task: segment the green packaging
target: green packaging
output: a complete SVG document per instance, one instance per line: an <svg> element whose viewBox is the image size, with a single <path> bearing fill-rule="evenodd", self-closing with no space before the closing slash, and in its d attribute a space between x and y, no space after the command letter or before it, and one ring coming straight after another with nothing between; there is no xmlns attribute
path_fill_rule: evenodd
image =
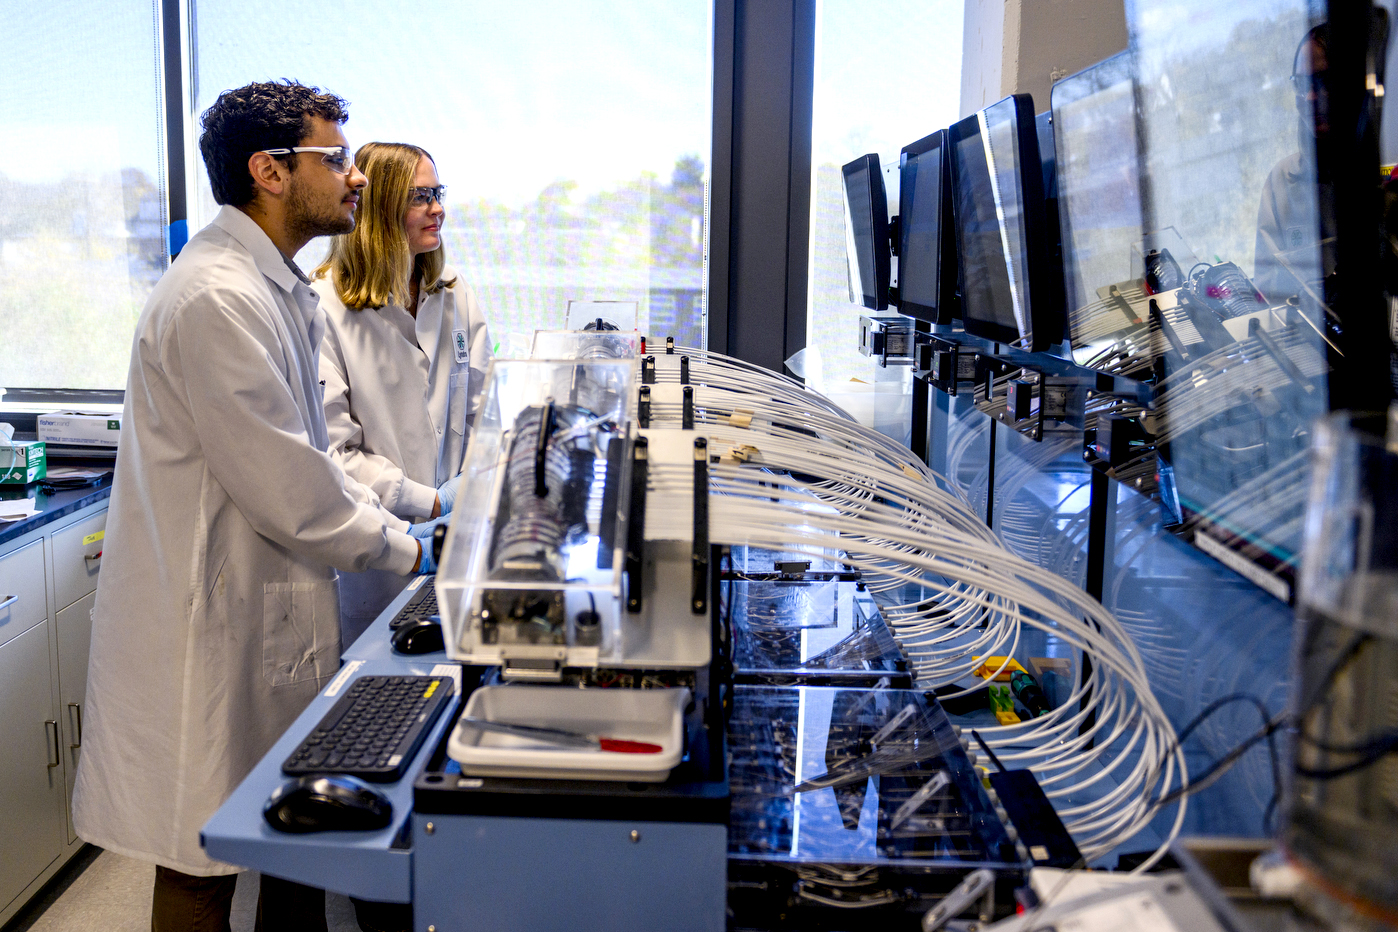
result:
<svg viewBox="0 0 1398 932"><path fill-rule="evenodd" d="M47 477L45 441L14 441L12 447L0 444L0 485L26 485Z"/></svg>

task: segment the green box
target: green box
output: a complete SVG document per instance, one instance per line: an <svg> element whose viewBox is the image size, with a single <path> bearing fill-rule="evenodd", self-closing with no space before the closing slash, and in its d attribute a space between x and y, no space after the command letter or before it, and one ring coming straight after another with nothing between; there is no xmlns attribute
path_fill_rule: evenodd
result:
<svg viewBox="0 0 1398 932"><path fill-rule="evenodd" d="M15 441L12 448L0 445L0 485L26 485L47 477L45 441Z"/></svg>

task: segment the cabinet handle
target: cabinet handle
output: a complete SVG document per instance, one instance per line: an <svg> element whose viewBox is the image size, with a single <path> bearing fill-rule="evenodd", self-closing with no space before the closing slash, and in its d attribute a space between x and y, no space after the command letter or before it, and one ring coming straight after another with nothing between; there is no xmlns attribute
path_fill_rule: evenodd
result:
<svg viewBox="0 0 1398 932"><path fill-rule="evenodd" d="M61 765L61 755L59 751L59 733L58 722L54 720L46 720L45 725L52 730L53 740L54 759L46 765L51 768Z"/></svg>
<svg viewBox="0 0 1398 932"><path fill-rule="evenodd" d="M100 551L95 554L89 555L85 554L83 558L85 562L89 563L100 561L102 555L102 551Z"/></svg>
<svg viewBox="0 0 1398 932"><path fill-rule="evenodd" d="M67 704L70 711L70 718L75 712L76 722L76 742L71 744L69 748L75 750L81 748L82 738L82 719L81 704L71 702Z"/></svg>
<svg viewBox="0 0 1398 932"><path fill-rule="evenodd" d="M15 595L4 596L0 601L0 610L4 610L18 601L19 597L17 594Z"/></svg>

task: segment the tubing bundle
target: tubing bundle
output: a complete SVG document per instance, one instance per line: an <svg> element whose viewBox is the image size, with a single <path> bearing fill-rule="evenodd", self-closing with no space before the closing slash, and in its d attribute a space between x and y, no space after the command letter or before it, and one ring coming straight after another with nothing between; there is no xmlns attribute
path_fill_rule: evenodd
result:
<svg viewBox="0 0 1398 932"><path fill-rule="evenodd" d="M1020 724L980 730L1005 767L1032 769L1087 859L1100 856L1139 833L1159 811L1153 800L1188 779L1173 727L1151 691L1141 657L1126 629L1096 600L1065 579L1010 552L949 481L933 472L904 446L858 424L832 403L795 381L726 356L691 348L676 348L689 357L695 428L709 435L709 451L721 457L710 469L710 538L716 543L753 546L820 560L834 559L859 570L911 666L919 689L963 685L961 695L980 685L964 686L985 655L1013 656L1026 626L1044 630L1091 662L1091 675L1077 676L1072 694L1047 714ZM656 469L651 477L658 490L684 481L679 473ZM1177 834L1185 813L1182 799L1165 842ZM658 405L657 423L679 417ZM1164 855L1164 845L1143 869Z"/></svg>

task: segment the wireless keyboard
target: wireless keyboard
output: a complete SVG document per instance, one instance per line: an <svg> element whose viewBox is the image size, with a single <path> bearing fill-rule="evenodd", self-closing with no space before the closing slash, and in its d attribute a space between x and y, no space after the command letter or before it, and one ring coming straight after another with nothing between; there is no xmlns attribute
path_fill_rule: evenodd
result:
<svg viewBox="0 0 1398 932"><path fill-rule="evenodd" d="M425 621L439 614L434 581L429 579L420 585L419 589L388 623L392 631L418 621Z"/></svg>
<svg viewBox="0 0 1398 932"><path fill-rule="evenodd" d="M281 767L288 776L315 773L344 773L380 783L401 780L407 767L435 721L450 700L454 686L451 677L393 675L359 677Z"/></svg>

